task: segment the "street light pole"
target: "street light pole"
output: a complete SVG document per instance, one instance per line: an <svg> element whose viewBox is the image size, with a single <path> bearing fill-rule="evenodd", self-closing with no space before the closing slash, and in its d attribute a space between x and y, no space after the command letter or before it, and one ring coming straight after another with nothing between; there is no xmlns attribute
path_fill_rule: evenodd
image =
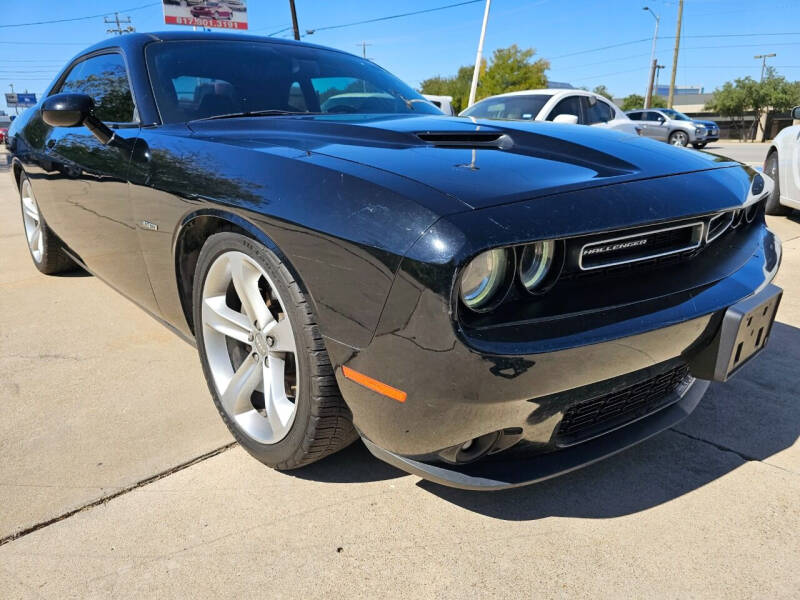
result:
<svg viewBox="0 0 800 600"><path fill-rule="evenodd" d="M491 0L486 0L485 10L479 43L477 51L475 66L472 79L468 103L468 107L474 104L475 100L480 69L482 58L482 54L490 7Z"/></svg>
<svg viewBox="0 0 800 600"><path fill-rule="evenodd" d="M776 53L766 54L758 55L754 56L754 59L762 59L762 65L760 81L763 82L765 72L766 62L766 58L776 57Z"/></svg>
<svg viewBox="0 0 800 600"><path fill-rule="evenodd" d="M652 43L650 61L650 67L649 82L645 98L644 108L649 108L652 100L654 80L656 73L656 60L655 55L657 39L660 21L660 17L651 9L646 5L643 10L648 11L654 18L656 22Z"/></svg>

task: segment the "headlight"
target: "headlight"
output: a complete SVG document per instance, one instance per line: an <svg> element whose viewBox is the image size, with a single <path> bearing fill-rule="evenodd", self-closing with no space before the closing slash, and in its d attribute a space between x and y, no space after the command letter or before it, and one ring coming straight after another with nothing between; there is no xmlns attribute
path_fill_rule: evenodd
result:
<svg viewBox="0 0 800 600"><path fill-rule="evenodd" d="M549 272L552 265L555 253L555 243L552 239L533 243L525 246L522 252L519 271L520 276L520 280L524 286L529 292L533 292L545 279Z"/></svg>
<svg viewBox="0 0 800 600"><path fill-rule="evenodd" d="M705 129L701 127L697 127L695 131L696 135L701 135L705 134Z"/></svg>
<svg viewBox="0 0 800 600"><path fill-rule="evenodd" d="M473 310L479 310L488 306L502 287L507 283L508 277L509 260L508 251L504 249L494 249L482 253L472 260L464 270L461 277L460 292L461 299L467 307Z"/></svg>

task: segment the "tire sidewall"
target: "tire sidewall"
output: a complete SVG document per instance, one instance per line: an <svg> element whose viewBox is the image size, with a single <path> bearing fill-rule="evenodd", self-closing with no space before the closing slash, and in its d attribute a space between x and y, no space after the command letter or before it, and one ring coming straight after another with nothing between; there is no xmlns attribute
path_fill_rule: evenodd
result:
<svg viewBox="0 0 800 600"><path fill-rule="evenodd" d="M668 140L671 145L678 145L682 147L686 147L689 141L688 137L689 137L686 133L680 130L677 130L672 132L669 136ZM682 140L682 144L676 144L672 141L679 138Z"/></svg>
<svg viewBox="0 0 800 600"><path fill-rule="evenodd" d="M765 212L770 215L777 216L785 215L789 212L788 208L780 204L779 165L777 152L772 152L767 158L765 162L765 172L773 181L774 186L773 190L767 199L765 207ZM774 176L770 167L774 165Z"/></svg>
<svg viewBox="0 0 800 600"><path fill-rule="evenodd" d="M201 250L196 267L193 291L192 307L196 341L203 371L215 405L227 426L238 442L255 457L268 465L277 466L291 459L302 445L311 424L312 369L304 333L306 315L296 307L301 298L297 298L291 289L288 271L275 254L264 245L252 239L236 233L225 232L211 236ZM239 251L251 257L263 268L277 288L277 292L284 306L284 310L291 323L297 350L297 379L300 387L296 400L296 414L290 430L282 440L273 444L263 444L249 437L228 415L224 409L209 366L205 347L202 322L202 291L209 268L220 255L229 251Z"/></svg>

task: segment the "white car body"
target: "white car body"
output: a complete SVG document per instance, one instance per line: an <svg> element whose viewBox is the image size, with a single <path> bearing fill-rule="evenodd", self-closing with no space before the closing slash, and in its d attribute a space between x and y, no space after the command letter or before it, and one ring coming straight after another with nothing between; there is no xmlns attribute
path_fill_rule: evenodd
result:
<svg viewBox="0 0 800 600"><path fill-rule="evenodd" d="M640 130L626 114L609 99L589 91L574 89L540 89L506 93L485 98L461 112L459 116L474 116L478 118L496 118L518 120L550 121L581 124L621 131L633 134L639 134ZM482 106L486 109L519 100L543 96L550 96L542 105L541 98L535 104L541 104L536 115L531 111L518 114L500 109L492 111L478 109ZM506 115L499 117L485 116L474 112ZM594 112L602 113L603 118L598 119Z"/></svg>
<svg viewBox="0 0 800 600"><path fill-rule="evenodd" d="M778 169L777 178L780 192L779 203L787 208L800 209L800 125L793 125L782 130L773 140L767 155L765 171L774 178L774 174L769 172L769 158L773 153L777 153L778 161L777 160ZM793 110L794 119L800 119L800 106Z"/></svg>
<svg viewBox="0 0 800 600"><path fill-rule="evenodd" d="M453 116L455 114L452 105L453 96L448 96L424 94L423 93L423 97L427 99L441 110L444 114Z"/></svg>

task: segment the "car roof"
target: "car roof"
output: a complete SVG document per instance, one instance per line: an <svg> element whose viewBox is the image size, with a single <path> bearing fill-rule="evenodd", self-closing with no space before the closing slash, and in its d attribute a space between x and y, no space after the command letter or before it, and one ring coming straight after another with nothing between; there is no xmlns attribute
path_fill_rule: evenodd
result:
<svg viewBox="0 0 800 600"><path fill-rule="evenodd" d="M121 48L126 51L134 51L152 42L178 41L236 41L263 42L274 44L295 45L350 54L344 51L316 44L283 38L276 38L251 34L220 32L208 32L182 30L178 31L154 32L142 33L138 32L115 36L100 41L76 54L69 62L82 55L107 48Z"/></svg>

